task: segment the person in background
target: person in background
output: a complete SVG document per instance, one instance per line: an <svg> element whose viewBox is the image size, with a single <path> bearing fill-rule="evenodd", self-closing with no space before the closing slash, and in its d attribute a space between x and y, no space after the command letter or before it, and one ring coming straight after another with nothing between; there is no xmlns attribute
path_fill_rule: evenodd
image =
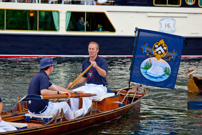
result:
<svg viewBox="0 0 202 135"><path fill-rule="evenodd" d="M96 1L98 0L87 0L85 1L80 1L80 4L85 5L96 5Z"/></svg>
<svg viewBox="0 0 202 135"><path fill-rule="evenodd" d="M85 23L84 21L84 17L80 17L79 21L76 22L77 30L80 31L84 31L85 29L85 24L87 28L88 26L89 28L89 25L87 21Z"/></svg>
<svg viewBox="0 0 202 135"><path fill-rule="evenodd" d="M16 128L12 126L8 123L2 120L2 118L0 115L0 133L2 132L11 131L18 130ZM3 104L0 96L0 114L1 115L3 108Z"/></svg>
<svg viewBox="0 0 202 135"><path fill-rule="evenodd" d="M93 93L97 94L97 96L89 97L83 97L82 100L82 108L84 108L84 114L86 114L91 106L92 104L92 100L100 96L102 96L106 94L107 92L107 86L108 84L106 79L108 68L108 66L106 60L103 58L98 56L99 49L99 45L95 42L90 42L88 46L88 48L89 58L88 58L83 62L82 67L83 72L89 65L93 65L92 66L77 82L72 85L72 81L68 86L68 88L72 88L77 85L81 84L86 83L85 85L77 88L72 91L82 91L86 93ZM71 108L73 112L79 109L79 99L77 98L73 98L69 100L72 106Z"/></svg>
<svg viewBox="0 0 202 135"><path fill-rule="evenodd" d="M87 0L87 5L96 5L96 1L98 0L89 0L88 2Z"/></svg>
<svg viewBox="0 0 202 135"><path fill-rule="evenodd" d="M49 95L53 95L57 94L64 93L68 94L70 97L70 93L73 93L73 91L65 89L64 87L59 86L55 85L50 82L49 81L49 76L53 71L54 65L56 65L56 61L55 63L52 58L48 57L44 57L46 58L41 59L39 69L40 67L40 72L35 75L32 79L29 85L28 92L28 94L44 95L48 94ZM30 113L36 114L39 115L55 115L59 109L59 114L61 111L62 108L66 119L73 119L80 116L84 113L84 110L82 109L75 111L77 112L72 112L67 102L52 102L47 99L42 99L44 100L28 100L27 104L29 112ZM78 91L77 93L83 93L82 91Z"/></svg>

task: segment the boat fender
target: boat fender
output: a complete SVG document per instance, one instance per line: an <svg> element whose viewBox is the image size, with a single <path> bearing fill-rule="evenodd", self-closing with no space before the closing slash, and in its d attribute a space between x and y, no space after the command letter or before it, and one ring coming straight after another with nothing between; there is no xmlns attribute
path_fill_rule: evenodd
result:
<svg viewBox="0 0 202 135"><path fill-rule="evenodd" d="M102 4L106 2L108 0L97 0L97 3Z"/></svg>

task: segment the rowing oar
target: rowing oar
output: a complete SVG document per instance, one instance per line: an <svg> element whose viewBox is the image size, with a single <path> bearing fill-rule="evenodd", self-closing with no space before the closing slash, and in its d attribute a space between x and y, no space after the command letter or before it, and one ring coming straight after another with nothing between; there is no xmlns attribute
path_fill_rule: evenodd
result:
<svg viewBox="0 0 202 135"><path fill-rule="evenodd" d="M88 68L84 69L86 70L84 71L72 82L70 86L72 86L85 74L92 66L93 65L89 65ZM60 99L58 97L54 102L56 102ZM69 89L68 86L67 89ZM72 94L71 93L71 95L72 95Z"/></svg>
<svg viewBox="0 0 202 135"><path fill-rule="evenodd" d="M202 101L189 101L187 106L188 110L202 110Z"/></svg>
<svg viewBox="0 0 202 135"><path fill-rule="evenodd" d="M92 66L93 65L89 65L89 67L84 70L86 71L82 71L84 72L80 74L74 81L71 85L72 87L78 80L78 78L79 80L81 76L82 77ZM68 87L67 89L69 89Z"/></svg>
<svg viewBox="0 0 202 135"><path fill-rule="evenodd" d="M69 95L64 93L64 94L47 95L42 95L44 96L40 95L29 95L29 94L25 96L17 102L20 103L21 101L36 100L48 99L63 98L68 98L69 96ZM70 97L71 98L87 97L96 96L96 94L86 93L82 94L78 93L72 93Z"/></svg>

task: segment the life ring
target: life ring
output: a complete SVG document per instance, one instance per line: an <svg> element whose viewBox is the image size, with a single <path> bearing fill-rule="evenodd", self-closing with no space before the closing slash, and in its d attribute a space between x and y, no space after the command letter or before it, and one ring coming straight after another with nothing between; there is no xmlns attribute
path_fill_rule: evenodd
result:
<svg viewBox="0 0 202 135"><path fill-rule="evenodd" d="M106 2L108 0L97 0L97 3L102 4Z"/></svg>

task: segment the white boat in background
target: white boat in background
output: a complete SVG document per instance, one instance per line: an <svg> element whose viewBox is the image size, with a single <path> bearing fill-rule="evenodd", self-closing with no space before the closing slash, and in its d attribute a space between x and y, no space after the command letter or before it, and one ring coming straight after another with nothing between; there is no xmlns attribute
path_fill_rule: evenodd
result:
<svg viewBox="0 0 202 135"><path fill-rule="evenodd" d="M183 49L182 57L202 57L202 0L112 0L104 0L92 1L54 0L46 1L48 0L18 0L7 2L4 0L0 0L0 57L38 57L43 56L66 57L75 57L86 56L88 55L87 48L89 42L92 41L98 42L100 46L100 50L99 54L103 56L116 57L131 57L132 53L134 38L134 32L136 27L169 33L186 37L187 44ZM85 26L83 30L79 30L76 24L80 17L84 18L85 22L89 22ZM88 5L89 3L93 4L93 1L95 5Z"/></svg>

